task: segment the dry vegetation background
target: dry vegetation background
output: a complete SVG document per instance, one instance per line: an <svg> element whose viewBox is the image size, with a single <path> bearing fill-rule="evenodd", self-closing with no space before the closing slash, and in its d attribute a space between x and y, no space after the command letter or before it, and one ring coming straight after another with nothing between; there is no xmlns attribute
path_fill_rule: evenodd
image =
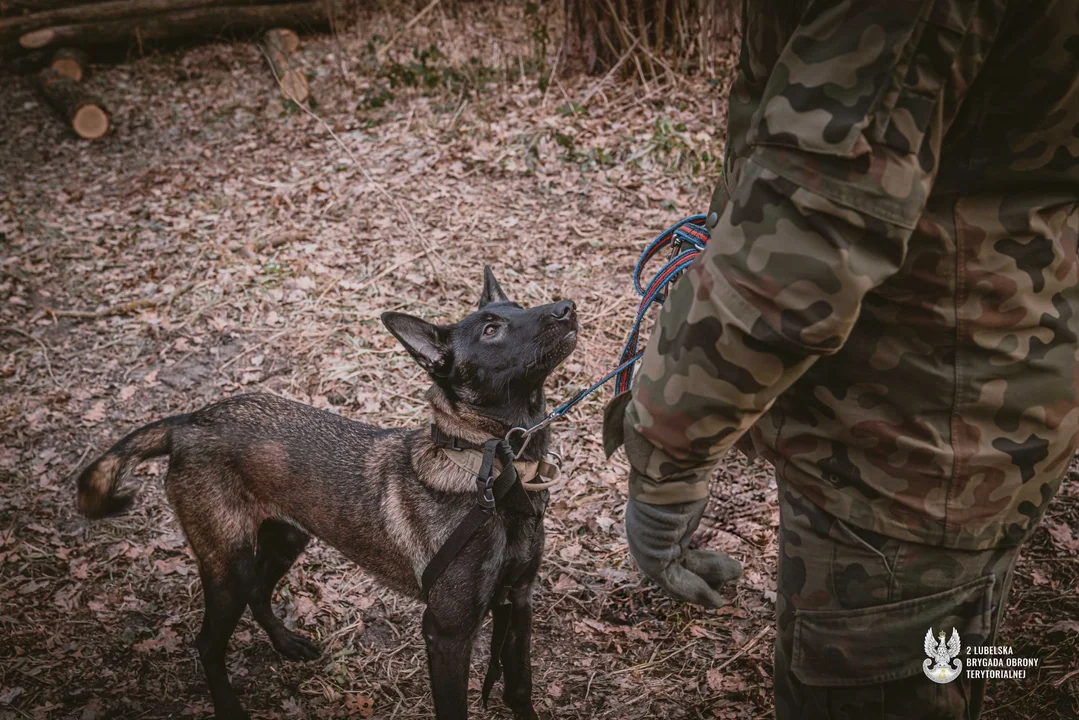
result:
<svg viewBox="0 0 1079 720"><path fill-rule="evenodd" d="M159 466L144 467L140 503L126 516L91 526L73 512L73 472L133 426L234 393L263 390L389 425L418 425L424 418L422 376L376 319L383 310L403 310L450 322L473 308L484 262L492 263L509 293L525 305L572 297L583 315L582 343L553 379L552 400L566 396L602 373L616 356L636 305L629 274L644 243L674 220L705 209L721 158L729 58L710 77L641 79L587 76L543 82L557 54L552 8L502 4L439 6L379 58L375 52L416 10L369 12L338 37L308 38L302 55L325 124L280 99L255 44L207 44L97 68L91 85L111 100L116 129L98 144L75 141L43 111L28 79L0 76L0 564L0 718L205 718L211 710L192 640L200 622L201 598L192 560L161 491ZM717 476L704 543L743 558L747 570L723 609L709 612L667 600L636 572L623 540L624 460L604 461L598 437L603 393L555 427L555 439L568 459L568 481L554 493L534 638L537 708L554 718L762 718L769 717L776 512L770 471L732 456ZM325 654L311 665L283 662L253 622L245 618L233 640L229 669L247 707L259 718L424 717L431 711L417 605L381 589L329 549L316 543L289 575L276 603L289 625L319 638ZM1079 530L1079 478L1072 478L1022 555L1003 639L1043 665L1024 681L990 681L989 718L1073 718L1079 716ZM488 638L482 635L474 659L475 715L506 717L499 702L484 712L477 699Z"/></svg>

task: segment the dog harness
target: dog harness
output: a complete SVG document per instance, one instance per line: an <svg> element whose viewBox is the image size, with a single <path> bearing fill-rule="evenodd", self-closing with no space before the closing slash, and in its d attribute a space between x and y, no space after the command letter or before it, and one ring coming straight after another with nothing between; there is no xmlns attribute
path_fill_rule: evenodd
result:
<svg viewBox="0 0 1079 720"><path fill-rule="evenodd" d="M442 450L443 455L454 464L474 476L480 476L483 463L483 445L476 444L445 434L437 426L431 425L432 442ZM549 452L541 460L528 462L513 461L519 479L524 489L531 492L541 492L557 484L560 476L561 456L556 453ZM494 470L500 473L503 469L502 462L496 454L494 462ZM533 481L540 478L538 482Z"/></svg>
<svg viewBox="0 0 1079 720"><path fill-rule="evenodd" d="M560 458L551 452L538 462L518 463L507 439L494 438L482 444L473 443L445 434L432 424L432 441L451 462L475 475L477 487L477 502L427 564L421 578L422 599L426 602L431 588L479 528L487 522L500 502L516 489L537 493L544 492L558 481ZM498 590L491 604L492 622L491 654L482 689L482 697L485 707L495 683L502 675L501 652L507 638L511 619L511 607L507 597L516 577L508 577ZM535 503L522 491L522 499L535 511ZM541 517L547 503L544 495L538 512ZM530 482L537 477L542 478L541 482Z"/></svg>
<svg viewBox="0 0 1079 720"><path fill-rule="evenodd" d="M538 462L517 464L508 440L497 438L478 444L448 435L432 424L431 429L432 441L453 463L474 474L477 486L477 502L427 564L421 577L422 598L426 602L431 588L476 531L487 521L499 502L517 486L532 492L543 492L557 482L559 471L556 454L550 453ZM538 483L529 482L537 476L545 479Z"/></svg>

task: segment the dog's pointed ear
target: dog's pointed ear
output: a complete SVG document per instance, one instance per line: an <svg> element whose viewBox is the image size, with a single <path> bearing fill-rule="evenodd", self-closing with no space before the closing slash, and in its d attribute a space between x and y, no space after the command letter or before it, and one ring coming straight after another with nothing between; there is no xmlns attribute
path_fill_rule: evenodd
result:
<svg viewBox="0 0 1079 720"><path fill-rule="evenodd" d="M480 310L489 303L508 301L508 298L495 278L489 265L484 265L484 282L482 294L479 303Z"/></svg>
<svg viewBox="0 0 1079 720"><path fill-rule="evenodd" d="M395 312L386 312L381 315L382 322L424 370L433 375L442 374L450 364L450 349L449 340L445 329L421 319L407 314Z"/></svg>

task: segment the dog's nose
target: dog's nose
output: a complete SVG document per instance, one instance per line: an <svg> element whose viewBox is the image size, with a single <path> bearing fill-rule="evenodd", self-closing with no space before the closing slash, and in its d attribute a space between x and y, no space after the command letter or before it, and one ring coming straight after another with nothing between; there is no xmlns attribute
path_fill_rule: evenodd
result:
<svg viewBox="0 0 1079 720"><path fill-rule="evenodd" d="M575 315L575 302L568 300L564 300L553 304L550 314L553 319L560 321L566 321L572 319Z"/></svg>

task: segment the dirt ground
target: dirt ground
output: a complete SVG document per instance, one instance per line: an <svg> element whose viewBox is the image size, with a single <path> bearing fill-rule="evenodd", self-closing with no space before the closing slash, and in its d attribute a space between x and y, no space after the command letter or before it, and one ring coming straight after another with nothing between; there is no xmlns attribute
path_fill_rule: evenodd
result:
<svg viewBox="0 0 1079 720"><path fill-rule="evenodd" d="M724 69L716 77L649 82L611 76L543 81L558 47L524 9L459 6L457 17L438 8L379 59L373 51L408 18L374 14L338 37L310 37L303 46L318 118L282 101L255 44L237 43L184 48L97 68L89 83L107 99L116 128L100 143L77 142L41 107L28 78L0 77L0 441L0 718L205 718L212 710L191 641L200 623L201 597L193 563L162 493L160 464L142 468L140 501L126 516L90 525L74 512L73 473L136 425L235 393L263 390L390 426L421 425L423 377L376 319L383 310L404 310L444 322L469 312L478 297L483 263L491 263L510 295L525 305L572 297L582 313L582 342L552 382L551 399L567 397L612 366L636 305L630 275L643 244L670 223L706 207L722 153ZM603 460L598 427L608 391L590 398L553 432L567 460L567 482L554 492L533 639L537 709L555 718L763 718L770 715L777 507L768 467L731 456L716 476L704 544L734 553L747 567L724 608L712 612L669 601L637 573L624 543L625 459ZM229 670L246 706L259 718L427 717L430 705L417 605L380 588L332 550L316 543L289 575L275 603L289 625L317 638L325 653L309 665L283 662L248 617L233 638ZM1070 478L1022 555L1002 641L1042 662L1026 679L990 681L986 718L1079 718L1079 482ZM477 717L507 717L498 701L483 711L477 693L487 652L484 633L474 655L473 711Z"/></svg>

